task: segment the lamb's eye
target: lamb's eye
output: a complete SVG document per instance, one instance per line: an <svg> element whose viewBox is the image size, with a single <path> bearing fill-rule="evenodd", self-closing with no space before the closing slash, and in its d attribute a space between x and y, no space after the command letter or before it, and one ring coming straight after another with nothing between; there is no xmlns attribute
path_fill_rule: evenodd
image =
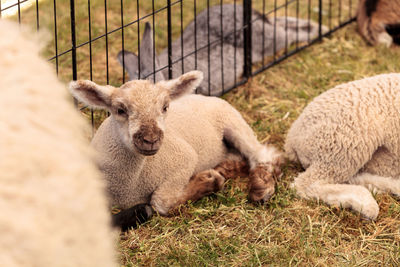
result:
<svg viewBox="0 0 400 267"><path fill-rule="evenodd" d="M164 105L163 110L164 113L167 112L167 111L169 107L169 105Z"/></svg>
<svg viewBox="0 0 400 267"><path fill-rule="evenodd" d="M118 108L117 111L118 115L126 115L127 114L125 109L121 108Z"/></svg>

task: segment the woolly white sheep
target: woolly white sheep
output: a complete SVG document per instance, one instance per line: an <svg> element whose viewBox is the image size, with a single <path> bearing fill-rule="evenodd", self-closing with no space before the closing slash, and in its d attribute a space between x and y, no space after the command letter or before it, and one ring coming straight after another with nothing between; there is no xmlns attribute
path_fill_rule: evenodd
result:
<svg viewBox="0 0 400 267"><path fill-rule="evenodd" d="M0 50L2 54L0 58L0 104L1 108L0 117L0 248L0 266L88 266L115 266L115 253L104 187L100 174L92 160L93 154L82 131L86 126L83 120L73 106L64 86L58 81L50 65L39 58L38 46L26 38L27 33L20 33L19 26L5 21L0 21Z"/></svg>
<svg viewBox="0 0 400 267"><path fill-rule="evenodd" d="M243 169L243 164L231 160L247 159L250 166L250 199L254 201L266 201L274 192L274 181L272 173L280 161L281 155L274 147L261 145L250 128L237 110L220 98L189 94L201 83L203 74L199 71L191 71L171 81L161 81L155 84L147 80L130 81L118 88L111 86L101 86L89 81L70 82L70 90L76 98L93 107L105 108L112 114L101 125L91 143L99 153L98 164L106 177L112 204L125 209L141 203L150 203L160 214L165 215L172 209L189 200L194 201L205 195L221 189L225 179L232 173Z"/></svg>
<svg viewBox="0 0 400 267"><path fill-rule="evenodd" d="M306 170L295 178L294 186L301 197L319 199L331 205L339 205L350 208L371 219L376 219L379 211L378 205L368 189L378 192L388 192L400 196L400 74L384 74L340 85L316 97L305 109L289 130L286 141L285 148L290 159L299 161Z"/></svg>

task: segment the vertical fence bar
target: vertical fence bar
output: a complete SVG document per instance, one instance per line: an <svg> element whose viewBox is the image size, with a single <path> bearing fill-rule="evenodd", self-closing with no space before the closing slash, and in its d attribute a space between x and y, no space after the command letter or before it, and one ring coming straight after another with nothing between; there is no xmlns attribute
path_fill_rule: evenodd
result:
<svg viewBox="0 0 400 267"><path fill-rule="evenodd" d="M172 71L172 31L171 26L172 28L171 17L171 0L167 0L167 25L168 43L168 79L172 79L173 78Z"/></svg>
<svg viewBox="0 0 400 267"><path fill-rule="evenodd" d="M324 0L319 0L319 7L318 24L318 38L321 42L322 38L322 18L323 14L321 13L323 13L322 6L323 8L322 1Z"/></svg>
<svg viewBox="0 0 400 267"><path fill-rule="evenodd" d="M72 48L71 52L72 56L72 74L73 80L77 80L77 71L76 52L76 40L75 21L75 0L70 0L70 11L71 31L71 40Z"/></svg>
<svg viewBox="0 0 400 267"><path fill-rule="evenodd" d="M299 0L297 0L296 3L296 51L299 47L299 8L300 10L299 4Z"/></svg>
<svg viewBox="0 0 400 267"><path fill-rule="evenodd" d="M332 0L329 0L329 4L328 17L328 25L330 31L332 28Z"/></svg>
<svg viewBox="0 0 400 267"><path fill-rule="evenodd" d="M107 84L109 84L109 58L108 51L109 53L108 44L108 25L107 8L107 0L104 0L104 4L105 18L105 33L106 51L106 74Z"/></svg>
<svg viewBox="0 0 400 267"><path fill-rule="evenodd" d="M72 49L71 53L72 57L72 78L73 80L77 80L77 70L76 51L76 41L75 14L75 0L70 0L70 11L71 31L71 37ZM76 99L74 99L75 106L77 106L78 103Z"/></svg>
<svg viewBox="0 0 400 267"><path fill-rule="evenodd" d="M220 11L221 15L220 20L220 24L221 30L220 28L221 42L221 51L220 49L221 57L221 73L222 91L222 95L224 92L224 59L223 55L224 51L223 49L224 47L223 45L224 41L223 24L223 2L224 1L220 0Z"/></svg>
<svg viewBox="0 0 400 267"><path fill-rule="evenodd" d="M123 0L120 1L120 5L121 11L120 9L121 26L121 31L122 47L122 51L123 51L125 51L124 46L124 27L123 10ZM124 52L123 52L122 57L123 75L122 78L123 83L125 83L125 56Z"/></svg>
<svg viewBox="0 0 400 267"><path fill-rule="evenodd" d="M90 80L93 80L93 66L92 49L92 37L91 20L91 5L90 0L88 0L88 27L89 49L89 58L90 76Z"/></svg>
<svg viewBox="0 0 400 267"><path fill-rule="evenodd" d="M196 5L196 0L194 0L194 40L195 56L195 69L197 69L197 22Z"/></svg>
<svg viewBox="0 0 400 267"><path fill-rule="evenodd" d="M265 12L265 0L263 0L262 9L262 41L262 66L266 65L265 64L265 32L266 17Z"/></svg>
<svg viewBox="0 0 400 267"><path fill-rule="evenodd" d="M20 25L21 23L21 14L20 3L21 5L20 0L18 0L18 6L17 4L18 10L18 21Z"/></svg>
<svg viewBox="0 0 400 267"><path fill-rule="evenodd" d="M234 84L236 87L237 83L237 68L236 70L237 64L237 60L236 56L237 50L237 32L236 26L237 14L236 9L237 1L235 0L234 3L234 37Z"/></svg>
<svg viewBox="0 0 400 267"><path fill-rule="evenodd" d="M273 38L273 58L274 62L276 59L276 55L277 51L276 46L276 32L277 16L277 0L274 0L274 21Z"/></svg>
<svg viewBox="0 0 400 267"><path fill-rule="evenodd" d="M243 3L243 22L244 30L243 28L244 48L244 72L243 76L247 79L251 77L252 71L251 72L252 64L252 54L251 56L252 48L252 34L251 21L252 5L252 1L250 0L244 0Z"/></svg>
<svg viewBox="0 0 400 267"><path fill-rule="evenodd" d="M311 0L308 0L308 9L307 16L308 24L310 24L311 16ZM307 41L310 42L310 31L308 31L307 34Z"/></svg>
<svg viewBox="0 0 400 267"><path fill-rule="evenodd" d="M54 18L54 31L55 49L55 54L56 68L56 72L58 76L58 49L57 26L57 14L56 9L57 11L56 4L56 0L53 1L54 12L53 10Z"/></svg>
<svg viewBox="0 0 400 267"><path fill-rule="evenodd" d="M36 18L37 28L37 32L39 29L39 0L36 0ZM1 14L1 10L0 12Z"/></svg>
<svg viewBox="0 0 400 267"><path fill-rule="evenodd" d="M153 37L152 43L153 42L152 52L153 54L153 81L155 84L156 80L156 59L155 42L155 9L154 0L152 0L152 17L153 29L152 33Z"/></svg>
<svg viewBox="0 0 400 267"><path fill-rule="evenodd" d="M210 5L209 0L207 0L207 61L208 79L208 95L211 95L211 79L210 62L210 17L209 13Z"/></svg>
<svg viewBox="0 0 400 267"><path fill-rule="evenodd" d="M93 70L92 47L92 39L91 20L91 5L90 0L88 0L88 29L89 47L89 58L90 76L90 80L93 80ZM95 130L94 119L94 111L92 107L90 110L91 123L92 129L92 138L94 135Z"/></svg>
<svg viewBox="0 0 400 267"><path fill-rule="evenodd" d="M140 40L140 19L139 4L139 0L136 1L137 13L137 31L138 49L138 79L141 79L141 57Z"/></svg>
<svg viewBox="0 0 400 267"><path fill-rule="evenodd" d="M184 49L183 32L183 1L181 0L180 5L180 32L181 38L180 36L181 46L181 72L183 75L184 71Z"/></svg>
<svg viewBox="0 0 400 267"><path fill-rule="evenodd" d="M288 0L285 0L285 57L288 53L288 24Z"/></svg>
<svg viewBox="0 0 400 267"><path fill-rule="evenodd" d="M195 60L194 65L194 69L197 70L197 15L196 8L197 10L196 4L196 0L194 0L194 11L193 9L194 17L194 50L195 48L194 52ZM198 88L196 88L196 95L198 92Z"/></svg>

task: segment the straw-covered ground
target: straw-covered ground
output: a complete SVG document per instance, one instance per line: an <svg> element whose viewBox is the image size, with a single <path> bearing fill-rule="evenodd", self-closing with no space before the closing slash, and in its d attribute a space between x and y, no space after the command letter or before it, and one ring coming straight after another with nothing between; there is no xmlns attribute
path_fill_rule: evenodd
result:
<svg viewBox="0 0 400 267"><path fill-rule="evenodd" d="M123 266L172 266L260 266L264 265L283 266L400 266L400 206L398 200L387 194L375 195L380 207L380 214L375 222L363 220L360 215L339 207L330 207L322 203L300 199L290 187L291 180L302 170L298 163L290 162L283 165L283 174L278 183L276 193L266 206L257 206L247 202L246 179L228 180L223 191L194 203L182 206L180 215L172 217L155 216L147 223L122 235L119 243L120 261ZM367 45L357 32L357 24L353 23L338 31L322 41L258 75L246 84L222 96L238 109L254 130L262 142L272 143L282 148L287 130L303 109L315 96L338 84L381 73L396 72L400 66L400 48L371 47ZM111 82L118 84L120 79L113 75L117 70L121 73L121 68L112 60ZM100 68L104 68L103 59L95 58L94 76L100 74ZM78 68L80 76L88 76L87 63ZM119 6L114 13L109 12L109 16L118 22ZM62 79L67 80L70 70L64 75L61 67L59 72ZM97 7L99 14L105 10ZM162 33L156 31L161 41ZM60 27L68 27L60 23ZM67 59L65 65L70 66ZM109 53L117 52L118 48Z"/></svg>
<svg viewBox="0 0 400 267"><path fill-rule="evenodd" d="M303 170L297 163L289 162L283 166L284 172L278 184L276 193L267 206L255 206L247 202L245 188L245 180L228 181L224 191L183 208L180 216L166 218L157 216L148 223L122 236L120 248L123 263L127 265L174 265L195 266L202 265L221 266L250 266L265 265L288 266L400 266L400 205L396 199L386 194L376 196L381 211L376 222L365 221L359 215L348 210L298 198L290 187L291 182L298 172ZM255 77L247 84L223 96L238 109L256 132L260 140L272 143L282 147L286 132L308 102L322 92L338 84L381 73L394 72L399 68L400 48L368 47L357 33L356 24L351 24L328 38Z"/></svg>

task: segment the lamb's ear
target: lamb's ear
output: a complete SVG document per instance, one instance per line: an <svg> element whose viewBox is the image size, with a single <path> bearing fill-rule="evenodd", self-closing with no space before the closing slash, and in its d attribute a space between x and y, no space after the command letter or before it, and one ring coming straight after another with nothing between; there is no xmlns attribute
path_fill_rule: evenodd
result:
<svg viewBox="0 0 400 267"><path fill-rule="evenodd" d="M158 83L160 84L166 88L170 93L170 97L172 100L180 97L186 94L192 93L195 89L199 86L203 79L203 73L200 71L190 71L180 76L179 78L167 81L162 81Z"/></svg>
<svg viewBox="0 0 400 267"><path fill-rule="evenodd" d="M80 101L92 107L97 108L106 108L110 107L111 103L111 98L112 92L116 89L111 86L101 86L91 81L85 80L79 80L77 81L72 81L69 85L69 89L73 96Z"/></svg>

